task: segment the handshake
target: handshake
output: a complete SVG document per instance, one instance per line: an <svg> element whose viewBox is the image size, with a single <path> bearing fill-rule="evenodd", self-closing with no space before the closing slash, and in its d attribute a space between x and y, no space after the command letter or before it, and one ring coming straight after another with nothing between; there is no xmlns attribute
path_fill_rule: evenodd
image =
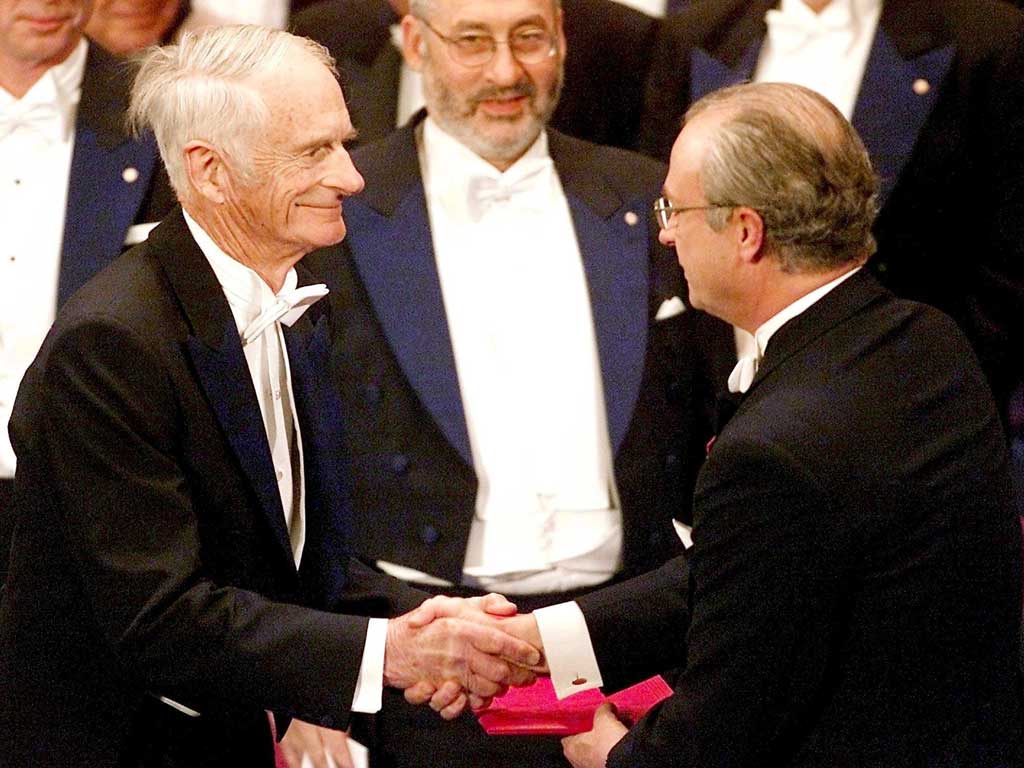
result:
<svg viewBox="0 0 1024 768"><path fill-rule="evenodd" d="M384 685L404 690L405 699L413 704L428 704L445 719L455 719L468 705L475 709L486 707L495 696L502 695L509 686L531 685L539 674L547 674L540 637L535 620L531 615L517 615L516 606L500 595L490 594L485 596L465 599L440 596L429 599L412 611L389 621L385 648Z"/></svg>

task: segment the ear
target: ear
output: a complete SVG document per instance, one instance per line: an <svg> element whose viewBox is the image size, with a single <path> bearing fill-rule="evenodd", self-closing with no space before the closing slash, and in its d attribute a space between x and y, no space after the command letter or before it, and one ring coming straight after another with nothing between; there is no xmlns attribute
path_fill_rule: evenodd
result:
<svg viewBox="0 0 1024 768"><path fill-rule="evenodd" d="M406 63L414 71L421 72L423 68L423 47L425 43L423 32L420 22L414 17L410 15L406 15L401 20L402 42L402 52Z"/></svg>
<svg viewBox="0 0 1024 768"><path fill-rule="evenodd" d="M185 145L183 152L186 172L193 191L216 205L225 202L228 180L227 170L219 153L210 145L201 141L190 141Z"/></svg>
<svg viewBox="0 0 1024 768"><path fill-rule="evenodd" d="M757 263L764 256L765 234L765 225L761 216L756 210L742 205L733 212L737 249L741 258L748 263Z"/></svg>

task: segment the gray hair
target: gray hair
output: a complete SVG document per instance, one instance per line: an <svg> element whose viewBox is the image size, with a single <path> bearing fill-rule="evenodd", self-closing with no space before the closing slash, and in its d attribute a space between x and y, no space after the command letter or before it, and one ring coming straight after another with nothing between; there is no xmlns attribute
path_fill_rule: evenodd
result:
<svg viewBox="0 0 1024 768"><path fill-rule="evenodd" d="M273 73L290 51L305 51L338 76L334 61L324 47L310 40L281 31L249 25L215 27L184 35L178 44L147 49L138 59L138 71L132 88L128 113L129 124L136 134L151 126L172 186L179 197L187 196L188 180L183 157L184 146L193 139L209 142L245 177L252 177L251 150L266 124L268 112L264 98L251 82L256 76Z"/></svg>
<svg viewBox="0 0 1024 768"><path fill-rule="evenodd" d="M766 248L786 272L817 272L867 258L877 250L872 228L878 209L878 181L862 141L843 115L823 96L802 86L780 83L754 83L722 89L699 100L686 112L686 122L711 109L728 113L711 140L701 168L701 186L710 204L728 207L743 205L755 209L765 222ZM708 224L719 231L730 215L726 209L708 211Z"/></svg>

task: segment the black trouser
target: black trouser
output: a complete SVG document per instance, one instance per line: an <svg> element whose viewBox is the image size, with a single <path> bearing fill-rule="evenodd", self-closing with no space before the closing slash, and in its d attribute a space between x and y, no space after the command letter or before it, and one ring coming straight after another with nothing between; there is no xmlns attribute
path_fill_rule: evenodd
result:
<svg viewBox="0 0 1024 768"><path fill-rule="evenodd" d="M0 587L6 580L14 522L14 484L12 479L0 479Z"/></svg>
<svg viewBox="0 0 1024 768"><path fill-rule="evenodd" d="M488 736L479 725L474 714L468 710L455 720L448 723L426 705L415 707L405 702L401 691L385 688L382 712L370 719L368 734L355 727L352 734L370 746L373 768L536 768L567 767L559 737L517 736ZM508 595L522 613L569 600L600 587L596 586L571 592L536 595ZM439 588L416 584L417 588L433 593L468 597L483 594L479 591L461 587Z"/></svg>

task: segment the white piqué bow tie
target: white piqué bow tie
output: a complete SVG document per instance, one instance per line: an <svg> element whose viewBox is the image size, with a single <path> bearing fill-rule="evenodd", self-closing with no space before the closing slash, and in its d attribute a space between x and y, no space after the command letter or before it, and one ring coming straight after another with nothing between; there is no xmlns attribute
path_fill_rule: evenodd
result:
<svg viewBox="0 0 1024 768"><path fill-rule="evenodd" d="M289 327L295 323L310 306L329 293L328 288L323 284L315 284L294 289L278 295L275 302L261 312L259 316L247 325L242 334L242 346L244 347L260 336L265 330L278 321Z"/></svg>
<svg viewBox="0 0 1024 768"><path fill-rule="evenodd" d="M777 47L781 53L791 53L799 50L813 40L826 35L847 35L853 42L857 31L857 18L847 4L837 3L835 8L830 7L817 16L807 8L799 11L770 10L765 13L765 21L768 28L768 35L772 45Z"/></svg>
<svg viewBox="0 0 1024 768"><path fill-rule="evenodd" d="M497 178L486 176L475 176L470 179L467 190L469 215L475 221L479 221L494 204L509 201L516 197L517 202L528 201L535 202L537 207L542 209L544 204L544 184L545 175L553 166L550 158L540 158L522 169L515 179Z"/></svg>
<svg viewBox="0 0 1024 768"><path fill-rule="evenodd" d="M0 116L0 139L1 141L20 127L28 128L35 131L52 143L60 142L64 137L65 131L65 119L64 114L56 104L41 102L24 105L17 103L8 111Z"/></svg>
<svg viewBox="0 0 1024 768"><path fill-rule="evenodd" d="M759 367L761 357L756 354L750 354L740 358L731 373L728 380L728 388L731 393L745 393L751 385Z"/></svg>

